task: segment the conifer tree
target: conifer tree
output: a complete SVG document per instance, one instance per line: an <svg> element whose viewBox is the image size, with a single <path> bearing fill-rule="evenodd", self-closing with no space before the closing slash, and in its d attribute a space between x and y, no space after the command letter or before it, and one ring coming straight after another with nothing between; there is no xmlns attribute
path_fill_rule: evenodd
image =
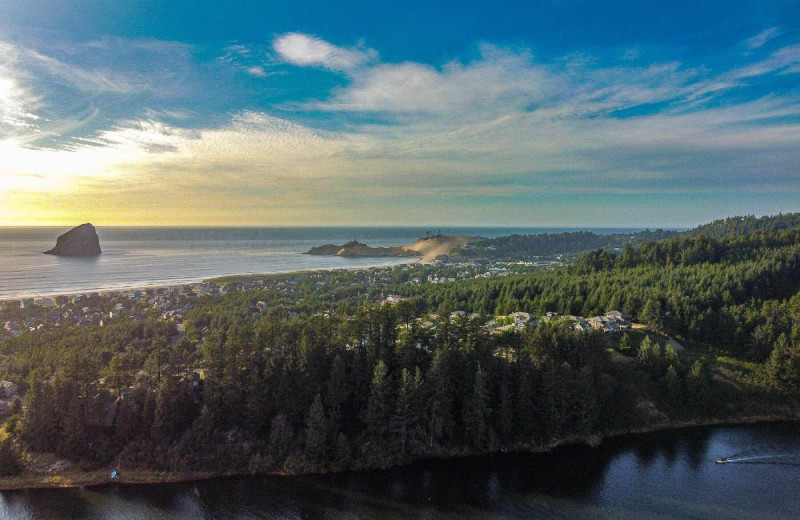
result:
<svg viewBox="0 0 800 520"><path fill-rule="evenodd" d="M426 383L429 389L428 416L428 446L440 445L445 443L449 438L454 426L453 407L455 387L446 349L440 348L435 352L431 366L427 374Z"/></svg>
<svg viewBox="0 0 800 520"><path fill-rule="evenodd" d="M305 436L305 454L313 461L319 463L323 462L325 455L327 442L326 441L328 432L326 418L321 396L317 394L307 414Z"/></svg>
<svg viewBox="0 0 800 520"><path fill-rule="evenodd" d="M475 448L480 449L485 447L489 438L490 420L492 411L490 405L490 395L485 374L478 363L471 394L464 404L463 416L463 420L467 436Z"/></svg>
<svg viewBox="0 0 800 520"><path fill-rule="evenodd" d="M379 440L384 438L388 431L388 427L391 408L390 402L391 392L390 382L385 363L381 360L376 364L373 375L367 407L364 416L364 421L366 425L366 431L369 437L374 440Z"/></svg>

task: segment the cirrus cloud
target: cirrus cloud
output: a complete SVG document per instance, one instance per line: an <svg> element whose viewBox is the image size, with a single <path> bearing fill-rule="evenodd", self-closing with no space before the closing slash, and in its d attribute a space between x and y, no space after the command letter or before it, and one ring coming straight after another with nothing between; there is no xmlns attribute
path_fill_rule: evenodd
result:
<svg viewBox="0 0 800 520"><path fill-rule="evenodd" d="M758 82L782 81L800 66L798 45L788 45L717 68L687 65L678 60L652 60L645 51L594 56L575 53L547 60L525 47L479 43L468 57L439 63L383 62L366 46L340 47L310 35L287 33L273 40L272 49L283 63L320 69L313 74L338 74L335 88L304 91L289 101L269 102L271 93L292 84L292 69L269 61L264 48L230 45L214 63L240 79L243 71L265 79L247 81L265 101L260 107L230 110L196 123L193 107L199 105L191 93L166 107L154 104L161 94L147 87L156 76L116 70L107 63L78 64L40 52L0 63L10 73L0 87L2 117L34 125L18 132L48 131L59 135L60 130L33 118L58 96L42 88L42 75L62 89L78 89L67 76L72 66L87 79L77 98L122 100L132 105L125 118L109 115L108 106L96 106L91 114L105 124L74 133L71 144L31 150L19 136L0 141L0 192L9 215L28 207L63 214L78 206L121 224L139 214L138 222L260 224L270 215L272 224L444 222L502 223L524 216L537 222L582 224L565 203L560 209L547 204L560 196L607 215L604 224L620 224L595 199L619 206L638 196L649 222L685 224L723 215L703 213L705 205L696 203L669 221L671 206L659 203L659 197L722 197L749 213L748 202L760 196L767 213L800 194L797 149L800 144L800 97L792 90L752 90ZM54 192L62 196L53 206Z"/></svg>

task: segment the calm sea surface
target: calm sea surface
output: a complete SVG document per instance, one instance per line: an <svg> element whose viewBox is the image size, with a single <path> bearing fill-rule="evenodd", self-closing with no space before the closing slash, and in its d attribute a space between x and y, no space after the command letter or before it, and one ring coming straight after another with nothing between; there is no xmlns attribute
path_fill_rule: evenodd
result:
<svg viewBox="0 0 800 520"><path fill-rule="evenodd" d="M429 231L436 233L439 229L409 228L106 228L97 228L103 254L92 258L69 258L41 254L54 246L56 238L69 228L0 228L0 299L42 295L193 282L221 275L284 272L288 271L399 264L409 259L348 258L303 255L310 247L327 243L341 244L355 239L373 246L409 245ZM571 231L576 229L516 228L448 228L440 231L455 235L475 235L493 237L511 234ZM596 229L600 233L635 231L639 229Z"/></svg>
<svg viewBox="0 0 800 520"><path fill-rule="evenodd" d="M136 486L113 485L84 490L36 490L0 493L0 518L48 520L85 519L418 519L442 520L491 518L518 519L538 518L549 519L795 519L800 518L800 424L779 423L729 427L699 428L622 438L609 441L597 448L567 447L545 455L510 455L417 463L405 468L387 471L308 477L236 478L183 484ZM734 461L723 465L713 463L722 456Z"/></svg>

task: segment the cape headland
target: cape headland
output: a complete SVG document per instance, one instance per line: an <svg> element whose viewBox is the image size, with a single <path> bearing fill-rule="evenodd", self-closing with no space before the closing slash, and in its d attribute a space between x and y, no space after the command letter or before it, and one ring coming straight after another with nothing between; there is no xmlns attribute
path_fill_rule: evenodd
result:
<svg viewBox="0 0 800 520"><path fill-rule="evenodd" d="M371 247L354 240L343 245L327 244L312 248L304 254L331 256L356 257L370 258L375 257L419 257L423 262L432 261L438 256L448 253L454 249L470 243L485 240L483 237L435 235L421 238L411 245L390 247Z"/></svg>
<svg viewBox="0 0 800 520"><path fill-rule="evenodd" d="M43 253L61 256L96 256L102 253L97 232L94 226L90 223L86 223L78 226L61 235L57 239L56 246Z"/></svg>

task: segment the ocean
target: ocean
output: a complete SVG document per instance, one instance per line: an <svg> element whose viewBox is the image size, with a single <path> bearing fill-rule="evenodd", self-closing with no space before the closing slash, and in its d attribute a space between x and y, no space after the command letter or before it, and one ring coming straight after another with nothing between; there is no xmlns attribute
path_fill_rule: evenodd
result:
<svg viewBox="0 0 800 520"><path fill-rule="evenodd" d="M223 275L273 273L295 271L405 264L409 259L383 258L347 258L301 254L314 246L330 243L341 244L354 239L372 246L398 246L411 244L428 232L455 235L484 236L489 238L517 233L522 234L549 233L581 230L577 228L487 228L339 227L248 228L97 227L103 254L92 258L58 257L42 253L54 246L57 237L69 229L65 227L0 227L0 299L5 299L196 282ZM635 232L641 229L590 229L596 233Z"/></svg>

